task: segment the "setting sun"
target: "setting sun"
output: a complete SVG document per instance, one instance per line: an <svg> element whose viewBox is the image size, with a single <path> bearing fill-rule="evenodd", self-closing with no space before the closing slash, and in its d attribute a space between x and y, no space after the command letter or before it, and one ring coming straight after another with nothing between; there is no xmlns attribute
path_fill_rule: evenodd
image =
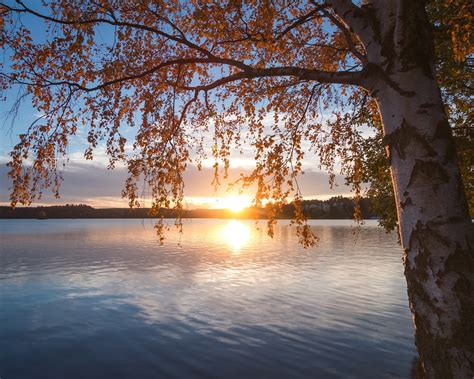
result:
<svg viewBox="0 0 474 379"><path fill-rule="evenodd" d="M222 200L222 204L221 202L222 207L228 209L233 212L237 213L240 212L251 205L251 201L249 197L241 196L229 196L223 199Z"/></svg>

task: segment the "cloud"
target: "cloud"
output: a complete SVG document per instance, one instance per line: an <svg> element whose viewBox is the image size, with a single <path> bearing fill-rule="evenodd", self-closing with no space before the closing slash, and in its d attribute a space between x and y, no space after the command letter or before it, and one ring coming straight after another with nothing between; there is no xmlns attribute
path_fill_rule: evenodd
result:
<svg viewBox="0 0 474 379"><path fill-rule="evenodd" d="M103 166L86 162L75 162L68 165L64 173L64 181L61 187L61 199L55 199L46 190L44 197L37 205L44 204L84 203L97 207L122 207L127 206L127 200L121 198L121 193L127 173L125 168L117 168L113 170L108 170ZM202 207L214 207L219 204L220 198L229 196L228 183L237 178L241 172L248 173L248 169L235 168L230 170L230 179L222 182L220 187L216 191L211 183L213 176L213 169L204 167L200 172L195 166L190 166L185 175L185 189L186 203L189 208ZM328 174L320 171L307 171L305 175L301 176L298 181L304 197L324 199L338 195L350 196L350 188L344 185L342 176L335 179L340 185L331 190L328 184ZM7 176L7 167L3 163L0 167L0 204L6 205L9 200L9 194L10 180ZM146 191L143 191L143 200L149 200ZM253 196L252 190L247 190L244 195Z"/></svg>
<svg viewBox="0 0 474 379"><path fill-rule="evenodd" d="M121 192L127 175L126 168L120 162L113 171L105 169L110 162L104 144L98 145L94 151L94 158L91 162L84 159L84 151L87 146L86 136L87 132L85 127L78 132L69 145L68 163L64 175L64 181L61 188L61 199L53 199L46 190L42 203L85 203L97 206L126 206L127 201L121 198ZM228 183L238 178L240 173L249 173L254 166L254 152L251 146L244 143L241 147L242 153L235 151L231 154L230 161L231 166L229 180L223 182L216 192L212 184L214 159L210 158L203 160L203 170L199 171L194 165L190 165L185 175L185 194L188 206L208 206L219 203L219 198L228 196ZM302 141L303 149L306 153L302 163L306 174L299 178L299 186L304 197L325 199L337 195L350 195L350 189L343 185L344 181L339 175L335 179L340 185L331 190L328 184L328 174L319 170L319 160L312 151L309 141ZM10 181L6 175L7 169L4 165L8 159L6 152L11 149L13 143L2 139L0 143L0 203L8 203ZM205 140L204 145L208 147L208 155L211 156L213 120L211 120L208 133L204 133ZM263 121L265 131L270 132L271 127L274 123L274 112L268 112ZM330 113L318 115L322 122L331 117ZM126 153L132 153L132 142L127 142L126 147ZM246 191L245 195L252 196L255 191L251 189ZM248 129L248 125L242 125L243 134ZM147 199L147 192L143 190L143 198ZM30 116L35 114L32 109Z"/></svg>

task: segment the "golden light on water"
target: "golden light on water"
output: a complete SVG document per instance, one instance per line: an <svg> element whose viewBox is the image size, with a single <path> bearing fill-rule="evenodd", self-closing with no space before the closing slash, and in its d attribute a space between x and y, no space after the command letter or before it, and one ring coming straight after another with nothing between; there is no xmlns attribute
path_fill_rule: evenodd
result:
<svg viewBox="0 0 474 379"><path fill-rule="evenodd" d="M226 224L221 233L221 237L234 251L238 251L248 243L251 235L251 231L249 226L239 221L235 220L231 220Z"/></svg>

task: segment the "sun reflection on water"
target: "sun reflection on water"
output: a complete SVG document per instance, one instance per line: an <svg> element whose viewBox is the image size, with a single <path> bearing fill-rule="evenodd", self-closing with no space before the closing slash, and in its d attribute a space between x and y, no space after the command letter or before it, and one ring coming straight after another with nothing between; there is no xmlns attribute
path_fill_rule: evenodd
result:
<svg viewBox="0 0 474 379"><path fill-rule="evenodd" d="M247 244L250 238L251 232L249 226L239 221L235 220L231 220L226 224L221 233L221 237L234 251L238 251Z"/></svg>

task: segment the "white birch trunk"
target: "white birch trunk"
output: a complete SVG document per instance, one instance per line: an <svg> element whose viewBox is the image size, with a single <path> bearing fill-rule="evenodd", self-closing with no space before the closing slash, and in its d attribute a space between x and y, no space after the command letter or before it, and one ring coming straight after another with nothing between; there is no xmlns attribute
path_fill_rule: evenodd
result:
<svg viewBox="0 0 474 379"><path fill-rule="evenodd" d="M385 139L388 149L396 198L398 216L410 305L413 314L416 333L416 343L427 378L471 378L474 374L474 231L469 215L462 182L456 160L455 149L436 81L426 76L419 68L392 77L402 89L415 92L412 96L403 95L390 87L386 87L377 94L385 132Z"/></svg>
<svg viewBox="0 0 474 379"><path fill-rule="evenodd" d="M416 343L425 375L429 378L474 378L474 230L469 214L463 185L457 162L455 147L438 85L435 78L432 39L424 7L424 2L396 0L387 1L373 0L366 7L366 28L372 31L371 38L363 37L369 61L374 68L373 81L369 86L378 103L384 127L385 141L390 160L398 216L409 299L416 333Z"/></svg>
<svg viewBox="0 0 474 379"><path fill-rule="evenodd" d="M425 2L420 0L365 0L360 8L348 0L331 0L334 11L358 37L365 48L367 62L365 63L366 77L364 85L377 100L384 127L385 141L391 164L392 177L395 193L409 299L416 332L416 343L425 376L429 378L474 378L474 232L457 163L455 148L438 85L435 78L433 41L425 9Z"/></svg>

